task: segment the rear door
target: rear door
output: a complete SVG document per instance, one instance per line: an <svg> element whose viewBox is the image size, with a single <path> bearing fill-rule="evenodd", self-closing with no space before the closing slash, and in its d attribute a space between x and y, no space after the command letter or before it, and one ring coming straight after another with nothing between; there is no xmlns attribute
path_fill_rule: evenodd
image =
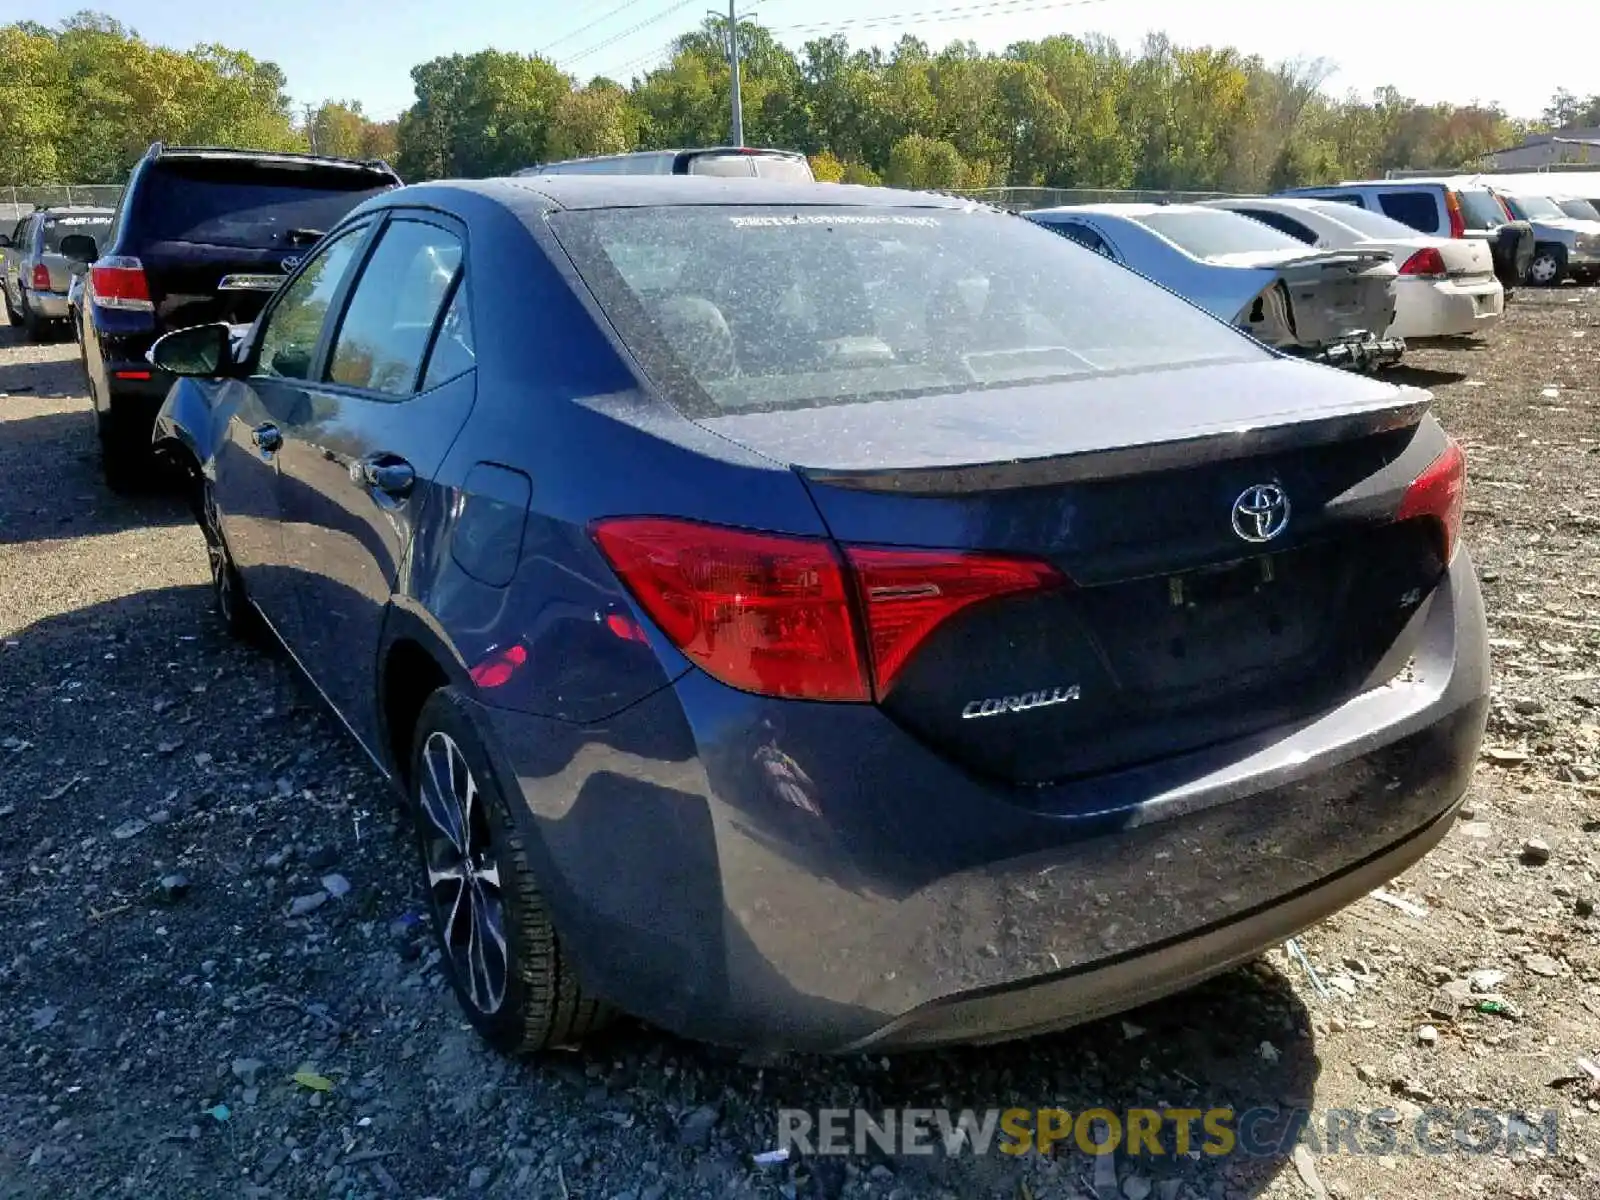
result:
<svg viewBox="0 0 1600 1200"><path fill-rule="evenodd" d="M129 225L137 241L124 250L142 261L160 329L171 329L214 321L251 322L313 244L359 203L389 187L381 176L353 169L220 155L187 157L178 155L154 159L141 179Z"/></svg>
<svg viewBox="0 0 1600 1200"><path fill-rule="evenodd" d="M382 624L415 528L435 499L433 479L475 399L475 378L470 309L464 269L465 229L443 216L399 210L388 219L368 253L327 342L315 377L281 427L283 442L279 488L285 563L297 584L288 643L329 700L368 746L377 746L376 659Z"/></svg>

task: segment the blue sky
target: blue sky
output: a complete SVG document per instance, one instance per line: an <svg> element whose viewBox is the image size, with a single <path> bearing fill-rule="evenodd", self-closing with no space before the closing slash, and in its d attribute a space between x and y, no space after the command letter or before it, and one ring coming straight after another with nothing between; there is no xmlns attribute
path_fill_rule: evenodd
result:
<svg viewBox="0 0 1600 1200"><path fill-rule="evenodd" d="M890 45L905 31L938 45L969 38L988 50L1054 33L1104 33L1133 46L1149 31L1164 31L1182 44L1227 44L1270 58L1325 57L1338 65L1328 89L1366 91L1389 82L1422 101L1497 101L1515 115L1535 116L1558 85L1583 93L1600 87L1593 40L1580 34L1595 12L1590 1L1555 0L1538 7L1537 32L1568 25L1571 36L1535 36L1525 49L1505 46L1501 6L1396 0L1301 0L1227 3L1213 0L740 0L742 12L764 22L792 47L835 27L857 44ZM568 36L627 0L255 0L221 4L210 0L0 0L0 24L23 18L51 23L85 6L107 12L154 42L185 48L204 41L228 43L280 64L296 102L315 102L328 97L358 99L376 116L391 117L412 100L408 69L420 60L489 46L522 52L545 52L581 80L600 73L625 78L655 62L671 37L698 22L715 0L637 0L584 33Z"/></svg>

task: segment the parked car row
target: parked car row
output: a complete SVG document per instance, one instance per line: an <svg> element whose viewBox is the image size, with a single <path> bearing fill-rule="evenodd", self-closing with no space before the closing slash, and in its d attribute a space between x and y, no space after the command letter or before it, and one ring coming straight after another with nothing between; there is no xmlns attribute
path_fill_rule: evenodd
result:
<svg viewBox="0 0 1600 1200"><path fill-rule="evenodd" d="M83 287L85 359L99 412L166 395L146 440L189 480L226 628L280 639L411 810L442 958L465 1014L496 1047L519 1052L574 1042L619 1008L697 1039L777 1049L844 1050L1022 1037L1137 1005L1243 961L1380 885L1424 854L1453 823L1484 730L1489 678L1482 599L1461 535L1466 464L1421 391L1296 360L1308 356L1443 309L1464 318L1484 255L1285 208L1316 240L1216 206L1077 210L1025 219L953 197L767 178L578 170L400 188L377 170L306 160L161 150L142 164ZM1193 304L1106 257L1156 272L1162 253L1204 299ZM1434 280L1414 303L1400 277Z"/></svg>
<svg viewBox="0 0 1600 1200"><path fill-rule="evenodd" d="M69 319L68 296L72 263L62 252L62 240L73 235L103 238L110 225L112 210L95 207L63 206L42 208L22 218L9 233L0 234L0 289L8 321L21 327L28 340L41 340L52 328L66 325Z"/></svg>
<svg viewBox="0 0 1600 1200"><path fill-rule="evenodd" d="M173 379L147 360L153 341L169 330L215 320L244 325L252 321L306 251L356 204L401 182L386 164L301 155L208 148L173 148L157 143L136 164L113 214L99 210L93 220L41 215L64 233L54 245L52 308L38 310L69 321L80 346L89 395L94 406L106 479L117 490L139 485L151 472L150 439L156 412ZM72 263L79 278L67 285Z"/></svg>

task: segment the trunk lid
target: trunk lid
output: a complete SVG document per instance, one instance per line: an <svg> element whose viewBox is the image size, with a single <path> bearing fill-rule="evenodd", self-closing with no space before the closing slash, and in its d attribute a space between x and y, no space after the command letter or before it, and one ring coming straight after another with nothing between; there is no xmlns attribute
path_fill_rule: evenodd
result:
<svg viewBox="0 0 1600 1200"><path fill-rule="evenodd" d="M1262 293L1243 316L1243 325L1269 344L1314 348L1361 331L1381 336L1394 321L1392 286L1397 270L1388 251L1374 248L1370 250L1346 249L1288 258L1261 253L1221 255L1210 260L1222 265L1276 269L1278 280Z"/></svg>
<svg viewBox="0 0 1600 1200"><path fill-rule="evenodd" d="M1026 786L1122 767L1251 733L1325 709L1398 672L1408 655L1406 631L1443 571L1436 540L1422 523L1392 521L1404 490L1444 443L1423 393L1299 364L1276 362L1148 372L1040 387L703 419L701 424L743 445L796 465L834 537L846 545L959 549L1045 560L1073 581L1069 587L993 599L958 612L921 643L880 702L886 713L935 751L984 776ZM1254 512L1288 523L1259 542Z"/></svg>

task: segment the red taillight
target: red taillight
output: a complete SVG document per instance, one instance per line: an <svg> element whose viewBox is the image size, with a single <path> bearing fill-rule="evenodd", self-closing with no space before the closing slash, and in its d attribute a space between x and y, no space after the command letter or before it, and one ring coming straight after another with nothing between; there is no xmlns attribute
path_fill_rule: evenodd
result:
<svg viewBox="0 0 1600 1200"><path fill-rule="evenodd" d="M1399 267L1399 273L1403 275L1429 277L1444 277L1447 272L1442 253L1436 247L1428 247L1413 254Z"/></svg>
<svg viewBox="0 0 1600 1200"><path fill-rule="evenodd" d="M598 522L593 531L599 547L647 615L686 656L713 677L742 690L781 697L833 701L866 701L885 694L917 646L944 620L977 601L1066 582L1047 564L951 551L848 548L849 570L825 540L745 531L665 518L626 518ZM866 633L868 646L862 647L858 629Z"/></svg>
<svg viewBox="0 0 1600 1200"><path fill-rule="evenodd" d="M469 674L475 684L482 688L491 689L503 686L511 679L517 668L525 664L527 657L526 649L521 644L514 644L494 654L469 670Z"/></svg>
<svg viewBox="0 0 1600 1200"><path fill-rule="evenodd" d="M828 542L742 531L666 519L636 518L601 522L593 531L600 548L643 609L685 656L717 679L743 690L778 696L822 700L863 701L870 697L843 570Z"/></svg>
<svg viewBox="0 0 1600 1200"><path fill-rule="evenodd" d="M1459 197L1454 191L1445 190L1445 201L1449 225L1449 237L1457 239L1464 238L1466 227Z"/></svg>
<svg viewBox="0 0 1600 1200"><path fill-rule="evenodd" d="M1443 555L1446 562L1451 560L1459 538L1464 516L1465 492L1465 459L1461 446L1450 438L1446 448L1407 488L1397 514L1397 521L1430 516L1438 521L1443 533Z"/></svg>
<svg viewBox="0 0 1600 1200"><path fill-rule="evenodd" d="M94 304L107 308L149 312L153 310L145 274L140 259L126 256L114 256L99 260L91 268L90 273Z"/></svg>
<svg viewBox="0 0 1600 1200"><path fill-rule="evenodd" d="M48 268L42 262L32 267L30 287L36 291L50 291L52 287L51 280Z"/></svg>
<svg viewBox="0 0 1600 1200"><path fill-rule="evenodd" d="M1065 578L1046 562L958 552L849 548L846 553L854 572L869 637L876 695L884 696L915 649L943 622L974 603L1015 593L1040 590L1065 584Z"/></svg>

